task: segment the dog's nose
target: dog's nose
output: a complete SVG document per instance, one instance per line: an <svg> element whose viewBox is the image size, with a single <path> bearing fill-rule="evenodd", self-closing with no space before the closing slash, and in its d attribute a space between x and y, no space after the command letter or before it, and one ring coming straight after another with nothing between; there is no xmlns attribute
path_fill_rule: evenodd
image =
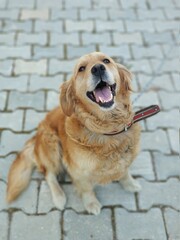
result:
<svg viewBox="0 0 180 240"><path fill-rule="evenodd" d="M91 73L96 76L99 76L104 74L105 70L106 70L104 65L102 64L97 64L93 66L91 70Z"/></svg>

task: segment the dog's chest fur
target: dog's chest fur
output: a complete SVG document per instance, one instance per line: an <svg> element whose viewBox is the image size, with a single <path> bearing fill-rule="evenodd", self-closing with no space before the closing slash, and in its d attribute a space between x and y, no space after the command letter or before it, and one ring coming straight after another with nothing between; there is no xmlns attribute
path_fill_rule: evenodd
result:
<svg viewBox="0 0 180 240"><path fill-rule="evenodd" d="M112 181L121 179L125 173L127 169L132 162L135 157L138 153L139 149L139 135L140 133L138 125L134 125L129 131L129 132L115 137L107 136L102 139L92 139L92 145L89 141L89 146L85 144L85 140L82 145L82 143L78 144L78 142L74 141L76 139L68 139L71 143L71 149L68 150L68 156L69 154L71 164L67 167L71 175L75 175L72 177L80 176L89 178L93 182L101 184L105 184Z"/></svg>

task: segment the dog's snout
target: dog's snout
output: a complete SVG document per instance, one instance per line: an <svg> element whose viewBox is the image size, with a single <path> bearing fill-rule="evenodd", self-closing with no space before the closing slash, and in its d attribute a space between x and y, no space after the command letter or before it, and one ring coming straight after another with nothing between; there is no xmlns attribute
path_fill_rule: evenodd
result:
<svg viewBox="0 0 180 240"><path fill-rule="evenodd" d="M105 71L106 70L104 65L102 64L97 64L93 66L91 70L91 73L96 76L102 75Z"/></svg>

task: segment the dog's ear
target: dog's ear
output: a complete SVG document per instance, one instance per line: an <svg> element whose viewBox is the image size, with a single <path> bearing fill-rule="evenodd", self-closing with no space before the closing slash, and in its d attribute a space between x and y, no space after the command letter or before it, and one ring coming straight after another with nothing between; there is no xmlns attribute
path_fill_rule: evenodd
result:
<svg viewBox="0 0 180 240"><path fill-rule="evenodd" d="M120 92L124 95L126 95L130 92L128 91L133 91L132 88L131 82L132 76L131 72L125 67L122 65L118 63L117 62L117 66L120 78L121 83L120 88Z"/></svg>
<svg viewBox="0 0 180 240"><path fill-rule="evenodd" d="M70 80L65 82L61 85L60 90L60 103L63 111L65 115L70 116L71 116L74 111L75 105L75 100L73 96L72 80Z"/></svg>

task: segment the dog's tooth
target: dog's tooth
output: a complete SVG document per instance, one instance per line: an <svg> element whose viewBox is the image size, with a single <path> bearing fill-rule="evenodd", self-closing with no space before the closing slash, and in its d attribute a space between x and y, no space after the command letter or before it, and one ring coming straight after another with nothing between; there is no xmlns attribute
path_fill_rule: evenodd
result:
<svg viewBox="0 0 180 240"><path fill-rule="evenodd" d="M100 102L102 102L103 104L103 100L100 96L99 98Z"/></svg>

